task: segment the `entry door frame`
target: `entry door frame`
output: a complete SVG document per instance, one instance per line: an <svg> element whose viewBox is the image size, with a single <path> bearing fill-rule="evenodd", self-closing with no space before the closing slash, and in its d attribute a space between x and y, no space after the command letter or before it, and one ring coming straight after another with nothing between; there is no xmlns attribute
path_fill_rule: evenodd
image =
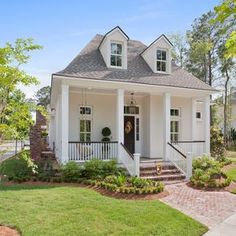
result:
<svg viewBox="0 0 236 236"><path fill-rule="evenodd" d="M139 114L132 114L124 113L124 117L127 116L134 116L135 131L134 134L134 148L136 153L142 153L142 144L141 146L142 142L142 120L141 113L142 115L141 107L140 105L136 105L139 107ZM136 121L137 117L139 120L139 140L136 139L137 129L137 119ZM129 104L124 104L124 106L129 106Z"/></svg>

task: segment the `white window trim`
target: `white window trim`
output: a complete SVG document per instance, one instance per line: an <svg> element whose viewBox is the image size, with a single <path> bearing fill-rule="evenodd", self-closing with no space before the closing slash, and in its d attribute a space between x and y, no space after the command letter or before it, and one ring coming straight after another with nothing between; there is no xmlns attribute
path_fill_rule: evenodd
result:
<svg viewBox="0 0 236 236"><path fill-rule="evenodd" d="M171 130L170 131L170 140L171 138L171 134L178 134L178 140L181 140L182 136L181 127L181 119L171 119L170 122L175 121L176 121L180 124L178 124L179 128L179 132L178 133L176 132L171 132ZM171 128L171 124L170 123L170 128Z"/></svg>
<svg viewBox="0 0 236 236"><path fill-rule="evenodd" d="M170 110L170 114L171 118L173 118L177 119L181 118L181 108L175 107L171 107ZM171 115L171 110L178 110L179 112L179 116L175 116Z"/></svg>
<svg viewBox="0 0 236 236"><path fill-rule="evenodd" d="M203 120L202 116L203 114L201 111L197 110L195 114L195 119L198 121L202 121ZM200 113L201 114L201 118L197 118L196 114L197 116L197 113Z"/></svg>
<svg viewBox="0 0 236 236"><path fill-rule="evenodd" d="M181 108L179 107L171 107L170 111L170 113L172 109L180 111L179 112L179 116L171 116L170 114L170 122L173 121L178 121L179 123L179 130L178 134L179 136L179 140L183 139L182 138L182 135L181 122L182 124L181 119L181 114L182 116L181 112ZM171 131L170 133L170 139L171 137ZM170 125L171 127L171 124Z"/></svg>
<svg viewBox="0 0 236 236"><path fill-rule="evenodd" d="M109 48L109 67L114 68L120 69L124 68L124 46L123 42L117 41L110 41ZM122 53L120 54L112 54L111 51L111 45L112 43L119 44L122 46ZM111 57L112 55L117 56L121 56L121 66L117 66L111 65Z"/></svg>
<svg viewBox="0 0 236 236"><path fill-rule="evenodd" d="M164 48L156 48L155 53L155 69L156 73L168 74L168 65L169 67L168 62L168 56L169 58L168 50ZM158 60L156 54L157 56L157 50L165 51L166 53L166 60ZM166 63L166 71L158 71L157 68L157 61L164 62Z"/></svg>
<svg viewBox="0 0 236 236"><path fill-rule="evenodd" d="M91 130L90 135L91 133L90 139L91 139L90 141L94 140L93 139L93 106L89 105L79 105L79 119L78 138L80 142L80 132L81 134L80 127L80 121L83 120L90 120L91 124ZM91 109L91 114L80 114L80 108L82 107L90 107ZM85 133L87 132L82 132Z"/></svg>

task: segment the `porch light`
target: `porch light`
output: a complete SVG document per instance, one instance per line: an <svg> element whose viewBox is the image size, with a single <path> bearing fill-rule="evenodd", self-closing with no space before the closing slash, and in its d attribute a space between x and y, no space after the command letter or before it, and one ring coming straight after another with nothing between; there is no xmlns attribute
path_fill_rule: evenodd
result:
<svg viewBox="0 0 236 236"><path fill-rule="evenodd" d="M131 97L129 105L129 110L131 114L135 114L136 113L136 109L137 105L136 100L134 98L134 93L131 93Z"/></svg>

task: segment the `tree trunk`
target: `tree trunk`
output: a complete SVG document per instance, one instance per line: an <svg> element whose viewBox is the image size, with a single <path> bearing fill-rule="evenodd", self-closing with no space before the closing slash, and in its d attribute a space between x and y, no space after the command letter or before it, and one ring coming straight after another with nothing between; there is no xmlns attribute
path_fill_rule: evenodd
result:
<svg viewBox="0 0 236 236"><path fill-rule="evenodd" d="M208 51L208 67L209 81L208 81L210 86L212 86L212 60L211 51ZM212 106L210 106L210 123L211 127L213 125ZM212 99L212 95L210 95L210 99Z"/></svg>
<svg viewBox="0 0 236 236"><path fill-rule="evenodd" d="M227 147L227 143L228 127L228 83L230 78L228 72L227 67L225 70L226 77L225 88L224 106L224 140Z"/></svg>

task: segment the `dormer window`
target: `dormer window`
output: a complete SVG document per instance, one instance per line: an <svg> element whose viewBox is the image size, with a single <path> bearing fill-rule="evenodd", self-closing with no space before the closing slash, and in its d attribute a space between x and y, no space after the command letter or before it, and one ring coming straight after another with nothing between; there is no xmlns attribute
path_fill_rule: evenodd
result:
<svg viewBox="0 0 236 236"><path fill-rule="evenodd" d="M159 72L166 72L167 64L167 54L165 50L158 49L157 51L156 49L156 70Z"/></svg>
<svg viewBox="0 0 236 236"><path fill-rule="evenodd" d="M122 44L118 43L111 42L113 43L111 43L111 47L110 64L111 66L120 67L122 67L122 50L123 52L122 48Z"/></svg>

